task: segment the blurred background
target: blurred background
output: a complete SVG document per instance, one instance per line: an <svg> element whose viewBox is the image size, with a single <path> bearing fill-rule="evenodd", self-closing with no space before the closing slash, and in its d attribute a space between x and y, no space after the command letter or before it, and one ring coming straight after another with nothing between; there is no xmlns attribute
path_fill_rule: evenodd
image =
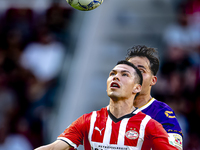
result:
<svg viewBox="0 0 200 150"><path fill-rule="evenodd" d="M30 150L37 147L54 141L65 129L69 124L83 114L99 109L108 105L109 99L106 93L106 81L109 73L118 60L124 59L128 48L140 44L155 48L159 51L161 64L158 74L158 81L152 90L152 96L161 101L165 102L175 111L176 115L184 134L184 150L200 150L200 104L200 0L104 0L103 4L94 10L86 12L76 10L70 7L65 0L34 0L30 1L24 0L0 0L0 150Z"/></svg>

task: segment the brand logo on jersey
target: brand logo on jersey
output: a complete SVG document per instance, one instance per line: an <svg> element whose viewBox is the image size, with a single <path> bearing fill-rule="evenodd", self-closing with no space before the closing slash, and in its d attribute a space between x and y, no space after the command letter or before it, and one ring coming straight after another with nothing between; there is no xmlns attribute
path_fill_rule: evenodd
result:
<svg viewBox="0 0 200 150"><path fill-rule="evenodd" d="M139 133L133 130L130 130L125 133L127 134L125 134L128 139L137 139L139 134L137 134Z"/></svg>
<svg viewBox="0 0 200 150"><path fill-rule="evenodd" d="M100 135L103 135L101 133L104 128L100 130L98 127L95 127L95 131L96 130L100 132Z"/></svg>

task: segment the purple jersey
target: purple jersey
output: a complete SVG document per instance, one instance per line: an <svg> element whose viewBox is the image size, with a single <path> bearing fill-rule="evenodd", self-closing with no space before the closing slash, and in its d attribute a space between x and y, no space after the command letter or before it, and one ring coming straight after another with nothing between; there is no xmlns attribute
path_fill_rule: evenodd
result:
<svg viewBox="0 0 200 150"><path fill-rule="evenodd" d="M173 144L182 148L182 140L183 136L182 131L179 124L177 120L174 112L166 103L162 102L159 101L153 98L148 102L148 103L143 106L139 108L142 112L150 116L157 121L162 124L163 128L167 131L168 135L172 138L174 138Z"/></svg>

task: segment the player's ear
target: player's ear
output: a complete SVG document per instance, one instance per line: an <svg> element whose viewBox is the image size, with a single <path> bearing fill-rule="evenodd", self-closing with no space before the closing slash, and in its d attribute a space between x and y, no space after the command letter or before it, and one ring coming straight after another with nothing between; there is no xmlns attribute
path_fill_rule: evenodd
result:
<svg viewBox="0 0 200 150"><path fill-rule="evenodd" d="M153 75L152 78L150 86L151 86L155 85L157 81L157 77Z"/></svg>
<svg viewBox="0 0 200 150"><path fill-rule="evenodd" d="M142 88L143 87L139 84L135 84L134 89L133 87L133 92L131 93L135 93L135 94L140 92Z"/></svg>

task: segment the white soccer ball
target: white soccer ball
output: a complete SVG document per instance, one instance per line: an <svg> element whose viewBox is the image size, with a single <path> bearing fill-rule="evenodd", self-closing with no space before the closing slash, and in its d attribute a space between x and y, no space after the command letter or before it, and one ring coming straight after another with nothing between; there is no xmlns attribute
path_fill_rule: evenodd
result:
<svg viewBox="0 0 200 150"><path fill-rule="evenodd" d="M79 10L86 11L92 10L96 8L102 4L103 2L103 0L66 0L68 3L70 5L74 8Z"/></svg>

